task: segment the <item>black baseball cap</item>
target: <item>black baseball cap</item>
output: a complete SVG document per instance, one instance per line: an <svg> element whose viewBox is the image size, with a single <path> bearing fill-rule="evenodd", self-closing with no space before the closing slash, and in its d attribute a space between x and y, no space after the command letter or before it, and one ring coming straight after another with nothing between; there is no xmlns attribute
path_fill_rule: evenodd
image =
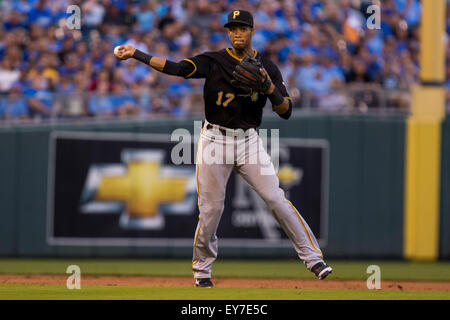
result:
<svg viewBox="0 0 450 320"><path fill-rule="evenodd" d="M228 19L227 23L223 26L226 28L230 27L233 24L240 24L247 25L251 27L253 27L253 17L251 13L247 11L243 10L233 10L235 11L231 11L228 15Z"/></svg>

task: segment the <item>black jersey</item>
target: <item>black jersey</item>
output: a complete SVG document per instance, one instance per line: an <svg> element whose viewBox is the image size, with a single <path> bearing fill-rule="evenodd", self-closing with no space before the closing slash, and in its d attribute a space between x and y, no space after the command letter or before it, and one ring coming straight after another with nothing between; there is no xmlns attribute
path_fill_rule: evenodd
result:
<svg viewBox="0 0 450 320"><path fill-rule="evenodd" d="M240 60L237 56L235 56L230 48L226 48L222 50L213 52L206 52L185 60L191 63L194 68L185 78L205 78L204 92L205 114L206 120L211 123L234 129L241 128L245 130L249 128L257 128L261 124L263 109L267 100L267 96L256 92L249 94L231 84L233 77L232 73ZM253 58L260 60L270 77L273 83L284 97L290 99L281 74L277 66L269 60L261 57L255 49Z"/></svg>

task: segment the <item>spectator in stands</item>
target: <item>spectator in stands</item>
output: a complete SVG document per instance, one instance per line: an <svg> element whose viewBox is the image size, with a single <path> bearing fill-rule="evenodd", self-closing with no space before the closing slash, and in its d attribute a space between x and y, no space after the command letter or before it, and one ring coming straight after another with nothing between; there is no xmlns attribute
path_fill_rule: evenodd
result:
<svg viewBox="0 0 450 320"><path fill-rule="evenodd" d="M169 100L165 96L159 95L155 95L151 96L151 113L154 114L166 114L166 115L170 114Z"/></svg>
<svg viewBox="0 0 450 320"><path fill-rule="evenodd" d="M20 71L19 70L14 68L12 59L8 57L5 57L0 63L0 94L6 94L11 88L14 83L19 80L20 75Z"/></svg>
<svg viewBox="0 0 450 320"><path fill-rule="evenodd" d="M348 82L361 84L368 83L372 82L373 80L370 75L368 71L368 67L366 63L363 59L359 58L353 60L352 67L350 71L346 76L346 81Z"/></svg>
<svg viewBox="0 0 450 320"><path fill-rule="evenodd" d="M84 72L78 72L73 78L72 85L69 90L66 94L59 97L62 104L61 107L62 111L61 112L63 116L70 117L81 117L88 116L89 95L85 94L88 90L89 85L88 78ZM66 76L61 79L67 78L69 79L71 78Z"/></svg>
<svg viewBox="0 0 450 320"><path fill-rule="evenodd" d="M10 90L7 96L3 98L0 98L0 119L6 119L4 120L13 119L18 119L25 120L29 118L28 110L26 101L22 94L21 86L15 84Z"/></svg>
<svg viewBox="0 0 450 320"><path fill-rule="evenodd" d="M45 0L38 0L35 5L28 13L27 19L27 23L31 24L35 23L44 28L49 27L54 20L54 18L50 9L50 7Z"/></svg>
<svg viewBox="0 0 450 320"><path fill-rule="evenodd" d="M93 29L97 27L102 23L105 13L105 7L95 0L87 0L89 1L84 1L82 5L82 9L84 21L84 23L83 27L88 28L88 31Z"/></svg>
<svg viewBox="0 0 450 320"><path fill-rule="evenodd" d="M151 31L151 30L154 26L157 19L157 16L155 12L157 4L158 3L154 0L150 0L152 1L145 1L140 3L139 9L136 13L136 19L138 23L138 27L137 31L142 33L146 33Z"/></svg>
<svg viewBox="0 0 450 320"><path fill-rule="evenodd" d="M311 52L306 52L300 60L301 62L297 75L296 80L296 85L300 88L304 90L308 90L313 91L313 84L312 80L316 77L316 67L314 63L314 57Z"/></svg>
<svg viewBox="0 0 450 320"><path fill-rule="evenodd" d="M112 94L110 98L111 102L112 102L113 108L117 114L124 117L132 115L136 115L140 113L137 104L137 102L129 90L125 87L124 83L120 81L114 82L113 90Z"/></svg>
<svg viewBox="0 0 450 320"><path fill-rule="evenodd" d="M5 32L9 32L16 28L25 28L27 23L26 18L26 14L24 14L16 10L12 10L9 15L7 15L3 25Z"/></svg>
<svg viewBox="0 0 450 320"><path fill-rule="evenodd" d="M38 76L34 76L31 81L31 84L25 88L24 92L24 96L27 98L27 102L30 115L33 118L50 118L52 114L53 100L52 93L48 89L48 85L47 80Z"/></svg>
<svg viewBox="0 0 450 320"><path fill-rule="evenodd" d="M51 107L52 99L61 94L80 94L80 88L96 97L84 103L93 114L119 115L109 96L117 79L121 77L123 90L144 95L136 101L136 105L150 104L140 112L182 114L202 109L197 106L190 108L178 94L177 90L196 95L201 86L190 82L190 90L184 91L184 82L174 82L174 78L159 74L139 64L116 62L111 54L115 45L129 43L143 51L177 61L205 51L215 50L229 45L223 25L227 12L238 7L253 12L255 20L254 46L263 55L267 55L279 65L288 86L299 97L311 96L319 108L327 108L328 101L345 101L338 96L321 101L321 97L328 97L337 91L341 96L345 88L368 86L370 91L385 89L397 97L396 91L406 91L418 81L419 49L418 30L422 8L420 0L360 0L285 0L281 1L261 0L204 0L192 1L180 0L164 1L85 0L72 3L80 5L83 13L81 32L65 28L66 9L72 2L65 0L2 0L0 6L0 94L9 95L9 90L16 84L23 85L31 117L48 117L51 113L56 116L60 109ZM365 23L367 6L381 3L381 30L368 30ZM450 8L447 8L447 33L450 32ZM80 107L70 107L74 114L84 115ZM85 77L87 86L79 86L80 74ZM447 48L448 58L450 64L450 47ZM62 112L67 109L64 102Z"/></svg>
<svg viewBox="0 0 450 320"><path fill-rule="evenodd" d="M99 83L106 83L108 91L111 91L113 87L113 81L112 83L113 77L113 70L109 69L102 69L98 71L96 75L92 80L90 84L89 89L91 91L95 91L97 88Z"/></svg>
<svg viewBox="0 0 450 320"><path fill-rule="evenodd" d="M98 83L95 93L90 97L88 109L90 114L96 116L107 117L111 117L115 115L116 111L113 103L110 96L108 94L109 92L108 87L108 83L103 81Z"/></svg>
<svg viewBox="0 0 450 320"><path fill-rule="evenodd" d="M121 79L128 85L138 82L146 78L150 72L150 68L149 68L133 59L130 59L121 64L118 70L119 70ZM115 64L116 59L111 55L112 62ZM104 66L105 69L112 68L109 66ZM107 60L105 57L105 61Z"/></svg>

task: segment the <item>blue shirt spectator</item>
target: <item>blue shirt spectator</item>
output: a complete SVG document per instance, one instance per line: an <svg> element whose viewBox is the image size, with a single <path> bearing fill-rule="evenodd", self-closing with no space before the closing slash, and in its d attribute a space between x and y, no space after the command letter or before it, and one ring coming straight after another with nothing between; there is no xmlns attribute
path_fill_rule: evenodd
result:
<svg viewBox="0 0 450 320"><path fill-rule="evenodd" d="M37 90L33 88L29 88L24 91L24 95L27 97L36 99L40 101L44 106L50 109L51 109L52 105L52 93L48 90L44 89L40 90L39 89Z"/></svg>
<svg viewBox="0 0 450 320"><path fill-rule="evenodd" d="M391 25L386 21L382 20L380 26L383 33L385 40L388 36L389 37L394 35L394 31Z"/></svg>
<svg viewBox="0 0 450 320"><path fill-rule="evenodd" d="M95 0L94 1L90 0L85 2L82 7L83 17L84 24L88 27L94 27L99 25L102 23L105 13L105 8Z"/></svg>
<svg viewBox="0 0 450 320"><path fill-rule="evenodd" d="M13 10L10 14L9 18L6 19L3 24L5 31L10 31L16 28L26 28L26 17L18 11Z"/></svg>
<svg viewBox="0 0 450 320"><path fill-rule="evenodd" d="M0 96L0 119L2 119L6 118L6 109L7 111L6 102L6 97L4 96Z"/></svg>
<svg viewBox="0 0 450 320"><path fill-rule="evenodd" d="M50 9L46 3L46 1L40 0L36 3L36 4L28 13L28 20L29 24L36 23L42 27L48 27L53 21L52 13Z"/></svg>
<svg viewBox="0 0 450 320"><path fill-rule="evenodd" d="M169 96L174 96L181 97L187 95L192 90L192 86L188 82L184 81L175 81L170 84L167 91Z"/></svg>
<svg viewBox="0 0 450 320"><path fill-rule="evenodd" d="M28 14L33 7L37 1L38 0L20 0L16 1L12 1L12 6L13 10L15 10L23 14Z"/></svg>
<svg viewBox="0 0 450 320"><path fill-rule="evenodd" d="M335 65L333 65L328 68L324 69L323 74L324 79L328 82L326 83L330 83L334 80L343 81L345 81L345 77L344 73L341 68Z"/></svg>
<svg viewBox="0 0 450 320"><path fill-rule="evenodd" d="M120 83L114 83L114 89L112 95L110 95L110 99L112 103L115 112L120 115L123 116L137 114L139 113L138 104L137 100L125 86Z"/></svg>
<svg viewBox="0 0 450 320"><path fill-rule="evenodd" d="M89 112L93 115L113 115L115 112L115 108L110 96L109 96L105 93L96 93L90 98L88 108Z"/></svg>
<svg viewBox="0 0 450 320"><path fill-rule="evenodd" d="M406 11L407 5L407 0L395 0L395 3L397 11L404 13Z"/></svg>
<svg viewBox="0 0 450 320"><path fill-rule="evenodd" d="M25 88L23 93L27 101L28 106L31 116L37 116L45 118L50 117L53 104L53 98L52 94L46 87L46 81L39 77L35 77L32 81L31 85Z"/></svg>
<svg viewBox="0 0 450 320"><path fill-rule="evenodd" d="M125 105L128 104L136 105L136 101L131 94L127 93L122 93L118 94L113 94L110 96L110 100L112 103L113 109L116 110L121 109L119 108Z"/></svg>
<svg viewBox="0 0 450 320"><path fill-rule="evenodd" d="M139 25L138 30L140 32L148 32L152 29L155 24L157 17L157 16L153 11L149 10L144 10L146 11L138 11L136 14L136 18ZM145 8L146 8L144 3L141 5Z"/></svg>
<svg viewBox="0 0 450 320"><path fill-rule="evenodd" d="M420 22L421 13L422 11L422 7L419 1L417 0L408 0L408 2L412 2L411 3L406 12L406 16L405 18L409 26L414 27L418 26Z"/></svg>
<svg viewBox="0 0 450 320"><path fill-rule="evenodd" d="M369 32L369 38L366 43L366 46L370 53L374 55L378 55L382 54L384 47L384 43L382 35L382 33L377 30L374 30Z"/></svg>
<svg viewBox="0 0 450 320"><path fill-rule="evenodd" d="M257 10L254 14L254 19L258 21L263 25L269 23L270 23L270 18L267 13L263 10ZM225 15L225 22L227 18Z"/></svg>
<svg viewBox="0 0 450 320"><path fill-rule="evenodd" d="M255 30L255 33L252 39L252 46L257 50L260 52L262 52L266 46L268 42L268 38L264 35L264 31L262 30Z"/></svg>
<svg viewBox="0 0 450 320"><path fill-rule="evenodd" d="M24 117L28 115L27 103L24 97L17 97L0 98L0 118L12 118L16 119Z"/></svg>
<svg viewBox="0 0 450 320"><path fill-rule="evenodd" d="M317 67L311 64L305 66L301 66L296 78L296 83L299 88L307 90L313 90L315 85L314 86L313 79L316 79L315 78L317 70Z"/></svg>

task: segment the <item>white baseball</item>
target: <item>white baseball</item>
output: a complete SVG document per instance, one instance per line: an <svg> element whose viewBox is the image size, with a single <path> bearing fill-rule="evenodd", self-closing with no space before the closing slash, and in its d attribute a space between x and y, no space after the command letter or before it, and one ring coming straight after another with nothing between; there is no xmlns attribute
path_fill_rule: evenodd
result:
<svg viewBox="0 0 450 320"><path fill-rule="evenodd" d="M116 46L114 49L114 54L116 58L120 59L119 54L119 47L121 46Z"/></svg>

